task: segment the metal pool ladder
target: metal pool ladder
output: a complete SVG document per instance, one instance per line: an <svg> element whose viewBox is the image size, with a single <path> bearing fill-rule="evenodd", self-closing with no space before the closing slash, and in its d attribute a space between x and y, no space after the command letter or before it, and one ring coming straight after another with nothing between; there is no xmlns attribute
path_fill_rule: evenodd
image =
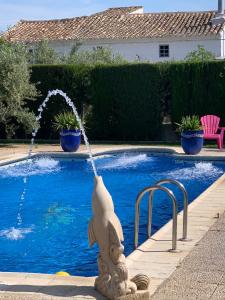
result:
<svg viewBox="0 0 225 300"><path fill-rule="evenodd" d="M188 216L188 195L186 190L183 184L180 182L176 180L170 179L164 179L157 182L156 181L156 185L162 185L168 183L174 184L175 185L180 189L183 194L183 235L181 239L179 240L184 241L189 241L191 240L187 238L187 234ZM148 225L149 227L149 224Z"/></svg>
<svg viewBox="0 0 225 300"><path fill-rule="evenodd" d="M177 248L177 201L172 191L168 188L161 186L165 183L171 183L178 186L183 193L184 197L184 202L183 225L183 236L181 240L187 241L187 227L188 205L188 197L187 192L183 185L179 182L175 180L169 179L164 179L159 181L153 186L148 187L142 190L138 195L136 200L135 211L135 229L134 244L136 249L138 246L139 225L140 207L140 203L144 195L149 192L148 218L148 228L147 226L148 238L152 237L151 236L152 211L153 195L156 190L160 190L165 192L171 200L173 205L173 215L172 238L172 248L169 252L180 252Z"/></svg>

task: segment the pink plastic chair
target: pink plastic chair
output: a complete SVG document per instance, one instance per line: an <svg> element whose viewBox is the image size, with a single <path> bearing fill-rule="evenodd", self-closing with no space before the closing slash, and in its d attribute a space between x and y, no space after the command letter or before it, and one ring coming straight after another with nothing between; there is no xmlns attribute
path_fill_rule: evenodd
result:
<svg viewBox="0 0 225 300"><path fill-rule="evenodd" d="M221 149L223 148L223 140L225 127L219 127L220 118L214 115L207 115L202 117L201 118L201 123L203 128L204 134L204 139L212 140L216 140L217 142L218 148ZM219 132L217 131L220 130Z"/></svg>

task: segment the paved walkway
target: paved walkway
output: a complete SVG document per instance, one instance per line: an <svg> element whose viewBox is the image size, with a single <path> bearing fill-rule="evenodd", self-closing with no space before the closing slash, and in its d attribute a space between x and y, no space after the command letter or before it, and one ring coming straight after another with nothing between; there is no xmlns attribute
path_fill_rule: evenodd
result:
<svg viewBox="0 0 225 300"><path fill-rule="evenodd" d="M6 273L2 272L4 273L0 273L0 299L3 300L57 300L65 299L88 300L102 300L107 299L101 295L93 289L95 277L75 277L69 276L67 277L54 275L42 274L20 273Z"/></svg>
<svg viewBox="0 0 225 300"><path fill-rule="evenodd" d="M158 289L151 299L154 300L177 300L186 299L190 300L195 299L200 299L205 300L210 299L214 300L225 299L225 214L223 214L219 220L213 225L203 238L196 246L194 250L188 255L177 269ZM224 199L225 201L225 194Z"/></svg>

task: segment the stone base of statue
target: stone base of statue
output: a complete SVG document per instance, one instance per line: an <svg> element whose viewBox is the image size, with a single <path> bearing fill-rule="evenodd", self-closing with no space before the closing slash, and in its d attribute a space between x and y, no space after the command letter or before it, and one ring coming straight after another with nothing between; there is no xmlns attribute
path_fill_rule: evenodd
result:
<svg viewBox="0 0 225 300"><path fill-rule="evenodd" d="M119 220L114 211L114 207L112 199L103 182L101 177L95 177L95 185L92 200L93 217L89 223L88 232L89 242L91 247L96 242L99 247L98 266L99 272L99 276L96 278L95 285L96 290L109 299L113 300L140 299L147 299L145 293L136 294L138 288L143 290L148 288L149 283L149 279L146 275L138 274L131 280L129 280L125 257L123 253L124 252L124 248L121 242L124 240L123 235L122 227Z"/></svg>
<svg viewBox="0 0 225 300"><path fill-rule="evenodd" d="M149 300L150 298L150 293L147 291L138 291L134 294L126 295L127 296L122 296L116 299L117 300Z"/></svg>

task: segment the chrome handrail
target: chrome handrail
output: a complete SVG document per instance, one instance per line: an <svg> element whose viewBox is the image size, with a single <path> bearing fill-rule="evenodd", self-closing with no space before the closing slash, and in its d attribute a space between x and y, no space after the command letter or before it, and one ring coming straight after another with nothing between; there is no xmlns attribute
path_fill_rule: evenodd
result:
<svg viewBox="0 0 225 300"><path fill-rule="evenodd" d="M171 252L177 252L177 204L176 199L172 191L171 191L167 188L159 185L155 185L155 186L148 187L141 191L138 195L136 199L135 212L135 229L134 244L136 249L138 246L139 225L140 207L140 203L143 197L146 193L150 192L151 203L152 203L153 197L153 192L157 190L160 190L165 192L169 197L172 201L173 205L173 216L172 235L172 247Z"/></svg>
<svg viewBox="0 0 225 300"><path fill-rule="evenodd" d="M170 183L175 185L178 186L183 193L183 207L184 205L183 214L183 235L181 239L183 241L188 241L187 235L188 217L188 195L186 190L183 184L180 182L176 180L170 179L163 179L157 182L156 181L156 185L161 185L166 183ZM149 224L148 225L149 227Z"/></svg>

